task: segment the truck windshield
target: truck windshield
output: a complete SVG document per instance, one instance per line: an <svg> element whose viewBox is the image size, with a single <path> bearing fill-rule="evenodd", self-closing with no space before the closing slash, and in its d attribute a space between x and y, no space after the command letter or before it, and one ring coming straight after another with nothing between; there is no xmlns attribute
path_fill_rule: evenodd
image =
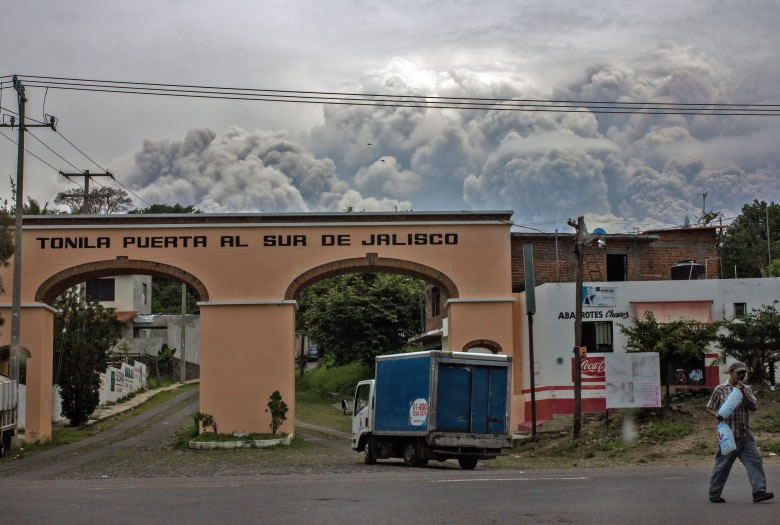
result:
<svg viewBox="0 0 780 525"><path fill-rule="evenodd" d="M369 399L370 385L366 384L360 386L357 391L354 406L354 414L357 414L364 408L368 405Z"/></svg>

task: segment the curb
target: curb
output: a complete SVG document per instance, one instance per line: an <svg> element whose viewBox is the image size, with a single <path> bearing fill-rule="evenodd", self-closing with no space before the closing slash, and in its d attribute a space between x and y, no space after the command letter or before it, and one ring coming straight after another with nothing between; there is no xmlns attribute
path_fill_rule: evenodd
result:
<svg viewBox="0 0 780 525"><path fill-rule="evenodd" d="M189 441L189 448L201 450L224 449L253 448L268 448L280 445L288 446L290 445L294 435L290 435L284 438L260 440L246 440L210 442L200 441Z"/></svg>

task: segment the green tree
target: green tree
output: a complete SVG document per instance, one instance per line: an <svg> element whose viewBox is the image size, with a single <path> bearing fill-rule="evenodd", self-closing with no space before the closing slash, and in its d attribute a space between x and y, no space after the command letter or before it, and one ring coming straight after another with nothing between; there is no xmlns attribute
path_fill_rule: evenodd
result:
<svg viewBox="0 0 780 525"><path fill-rule="evenodd" d="M321 355L328 356L337 366L360 361L370 366L377 355L400 352L407 346L408 338L420 331L420 309L424 291L424 282L410 277L388 274L366 273L346 275L322 280L305 289L298 298L297 326L317 345Z"/></svg>
<svg viewBox="0 0 780 525"><path fill-rule="evenodd" d="M181 314L181 283L176 280L153 276L152 281L152 313L157 314ZM186 299L187 303L186 309L187 313L195 313L199 311L197 304L198 295L193 288L188 286Z"/></svg>
<svg viewBox="0 0 780 525"><path fill-rule="evenodd" d="M100 381L99 374L106 369L108 352L120 339L122 324L115 316L112 311L103 307L96 301L88 299L84 302L76 291L68 291L59 297L56 304L54 352L54 383L59 384L62 397L62 412L74 426L83 424L98 405Z"/></svg>
<svg viewBox="0 0 780 525"><path fill-rule="evenodd" d="M768 270L768 275L772 277L780 277L780 258L776 259L773 259L771 264L769 265Z"/></svg>
<svg viewBox="0 0 780 525"><path fill-rule="evenodd" d="M780 358L780 312L775 305L768 305L748 313L742 318L735 318L723 324L728 333L718 335L718 343L722 350L721 363L729 356L744 362L749 370L750 381L757 384L769 383L773 375L774 365Z"/></svg>
<svg viewBox="0 0 780 525"><path fill-rule="evenodd" d="M666 404L670 399L669 383L670 369L672 362L676 360L703 359L708 347L716 338L719 325L715 323L707 324L689 320L682 320L665 323L659 323L651 312L646 312L644 319L634 319L632 325L620 325L621 332L628 337L625 349L629 352L658 352L661 360L661 369L666 372Z"/></svg>
<svg viewBox="0 0 780 525"><path fill-rule="evenodd" d="M741 278L760 277L767 274L768 259L767 218L767 206L769 217L769 230L772 254L780 254L780 235L776 232L780 231L780 204L754 200L753 203L743 205L741 213L728 227L723 238L721 253L724 271L724 276L734 277L735 265L737 276Z"/></svg>

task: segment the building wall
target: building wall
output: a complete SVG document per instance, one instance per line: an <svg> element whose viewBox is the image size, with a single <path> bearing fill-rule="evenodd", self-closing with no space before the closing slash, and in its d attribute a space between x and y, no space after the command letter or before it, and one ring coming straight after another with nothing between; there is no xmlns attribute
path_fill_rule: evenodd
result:
<svg viewBox="0 0 780 525"><path fill-rule="evenodd" d="M692 228L649 232L635 235L606 235L606 248L599 248L592 243L586 246L585 253L584 279L588 281L607 281L606 254L621 254L627 256L627 281L670 280L672 266L683 260L694 260L707 266L707 279L719 278L719 267L716 246L716 230L712 228ZM523 245L529 243L534 246L534 274L536 283L571 282L576 279L576 259L574 252L574 234L547 235L511 233L512 287L517 291L525 285Z"/></svg>
<svg viewBox="0 0 780 525"><path fill-rule="evenodd" d="M746 303L748 311L774 302L780 295L780 278L759 279L632 282L615 282L608 285L616 289L615 307L583 307L583 320L613 321L613 347L615 352L624 352L627 339L620 331L619 326L632 323L635 315L631 302L712 300L712 321L734 318L734 303ZM535 287L537 312L534 318L535 377L538 420L550 419L554 413L571 413L573 409L572 350L574 346L574 320L571 316L574 308L575 283L549 283ZM605 410L604 393L604 381L583 383L583 412ZM520 372L521 394L514 397L513 402L525 404L525 418L530 412L530 368L526 363ZM523 307L516 317L514 322L520 324L521 340L520 362L529 363L527 317ZM712 366L718 351L714 345L705 357L705 366ZM717 383L725 380L725 367L721 367ZM512 425L516 429L519 421L514 418Z"/></svg>

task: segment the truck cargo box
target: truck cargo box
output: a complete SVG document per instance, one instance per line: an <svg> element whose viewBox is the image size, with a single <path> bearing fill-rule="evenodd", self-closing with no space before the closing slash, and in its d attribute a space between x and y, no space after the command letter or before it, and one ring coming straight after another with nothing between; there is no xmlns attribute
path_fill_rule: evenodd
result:
<svg viewBox="0 0 780 525"><path fill-rule="evenodd" d="M374 429L375 434L426 435L433 432L483 434L505 434L508 430L509 404L509 370L512 358L504 355L434 351L427 351L378 357L376 367L376 403Z"/></svg>

